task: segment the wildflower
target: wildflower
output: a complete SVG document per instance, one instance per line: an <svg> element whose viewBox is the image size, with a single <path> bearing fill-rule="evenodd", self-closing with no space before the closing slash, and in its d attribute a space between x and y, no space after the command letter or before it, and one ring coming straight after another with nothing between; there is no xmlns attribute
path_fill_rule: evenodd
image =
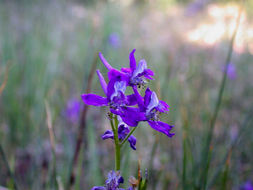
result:
<svg viewBox="0 0 253 190"><path fill-rule="evenodd" d="M253 190L253 183L252 185L251 181L248 181L244 183L240 188L240 190Z"/></svg>
<svg viewBox="0 0 253 190"><path fill-rule="evenodd" d="M118 137L120 141L123 141L129 133L130 131L129 126L128 126L122 121L120 117L118 117L119 122L118 131ZM110 138L110 139L114 139L114 134L112 130L108 130L100 137L104 140ZM136 150L136 147L135 147L137 139L136 141L136 138L132 135L130 135L128 139L129 144L132 149L135 150Z"/></svg>
<svg viewBox="0 0 253 190"><path fill-rule="evenodd" d="M81 95L82 98L84 102L85 103L89 105L98 106L109 106L112 113L119 115L121 112L122 107L123 107L136 104L136 100L134 95L129 95L127 96L124 94L126 89L126 85L125 81L121 81L119 80L113 79L109 81L108 86L106 83L102 75L99 70L97 70L97 74L99 78L102 88L104 92L107 97L103 97L95 94L85 94Z"/></svg>
<svg viewBox="0 0 253 190"><path fill-rule="evenodd" d="M80 110L81 108L81 104L79 100L75 98L72 98L68 100L65 111L64 110L64 114L71 123L77 123L79 119Z"/></svg>
<svg viewBox="0 0 253 190"><path fill-rule="evenodd" d="M106 60L101 53L99 55L101 60L104 65L108 70L108 76L109 80L115 78L116 78L119 80L126 81L127 86L136 86L140 87L146 84L147 83L146 79L148 79L153 80L152 76L154 76L154 72L151 70L147 68L147 64L145 60L144 59L140 60L138 65L136 65L136 60L134 55L135 51L135 49L130 53L129 57L130 63L130 68L121 68L121 70L120 71L112 67Z"/></svg>
<svg viewBox="0 0 253 190"><path fill-rule="evenodd" d="M111 33L108 38L108 41L111 46L116 49L120 47L121 46L121 42L120 37L117 33Z"/></svg>
<svg viewBox="0 0 253 190"><path fill-rule="evenodd" d="M230 80L235 80L237 76L237 72L235 64L231 63L230 63L226 66L228 67L227 70L227 75ZM223 72L225 71L225 67L222 68Z"/></svg>
<svg viewBox="0 0 253 190"><path fill-rule="evenodd" d="M159 114L161 113L165 113L169 111L167 103L158 99L156 93L152 91L148 88L146 89L144 98L141 96L136 88L134 88L134 93L135 93L139 108L139 110L136 110L135 114L139 115L142 114L139 118L141 118L140 122L141 121L147 121L152 128L162 133L163 133L169 137L173 137L174 133L170 133L170 130L174 127L166 123L159 121Z"/></svg>
<svg viewBox="0 0 253 190"><path fill-rule="evenodd" d="M123 190L125 189L119 188L119 186L121 183L124 183L124 179L123 178L120 174L120 172L110 171L108 174L108 179L106 181L106 185L104 186L96 186L91 189L92 190Z"/></svg>
<svg viewBox="0 0 253 190"><path fill-rule="evenodd" d="M231 63L228 65L228 69L227 74L230 80L232 80L236 79L237 75L236 68L235 64Z"/></svg>

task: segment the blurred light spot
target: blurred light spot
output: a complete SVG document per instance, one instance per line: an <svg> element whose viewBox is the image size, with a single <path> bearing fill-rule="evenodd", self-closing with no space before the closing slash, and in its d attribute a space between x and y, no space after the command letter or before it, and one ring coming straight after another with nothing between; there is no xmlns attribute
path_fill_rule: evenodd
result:
<svg viewBox="0 0 253 190"><path fill-rule="evenodd" d="M239 5L233 4L222 6L213 4L208 6L207 11L208 16L208 20L200 24L194 29L189 31L186 35L187 41L203 46L212 46L219 42L220 42L224 39L230 39L234 30L235 30L237 19L240 9ZM245 43L253 40L253 27L249 24L247 20L245 11L242 11L241 19L240 24L237 35L234 45L234 49L237 53L241 53L245 52L247 46L249 47L249 51L251 54L253 50L252 45Z"/></svg>

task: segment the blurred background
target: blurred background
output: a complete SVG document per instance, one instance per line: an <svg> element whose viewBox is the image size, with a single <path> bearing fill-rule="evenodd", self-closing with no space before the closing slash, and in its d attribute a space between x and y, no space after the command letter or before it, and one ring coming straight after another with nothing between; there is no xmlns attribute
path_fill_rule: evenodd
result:
<svg viewBox="0 0 253 190"><path fill-rule="evenodd" d="M2 0L0 4L0 141L1 145L0 158L0 186L12 189L16 186L20 189L61 189L68 182L71 163L74 153L83 103L80 96L86 90L88 78L94 64L105 76L107 72L98 58L98 52L102 52L111 65L117 68L127 67L129 63L128 57L131 50L136 48L136 60L145 59L149 67L156 72L155 81L150 82L151 89L158 92L159 98L171 105L169 114L162 117L163 121L175 126L173 130L176 135L171 139L153 130L146 124L140 124L135 133L137 140L137 150L133 151L126 145L122 151L122 174L125 179L124 188L129 185L128 178L136 175L139 159L142 171L148 170L148 190L187 189L200 189L202 175L200 165L204 156L202 151L216 102L225 67L229 46L241 5L240 1L218 0L71 0L47 0L39 1L23 0L19 1L9 0ZM246 0L242 9L241 20L234 46L220 109L213 133L206 189L241 189L253 182L253 26L253 0ZM103 141L100 136L110 127L107 117L107 108L90 107L87 113L86 125L80 155L78 159L74 189L89 189L96 185L103 185L108 171L114 168L114 146L111 140ZM103 95L97 76L95 74L91 86L91 91ZM55 140L55 155L51 148L49 128L50 122L53 128ZM53 185L52 178L55 174L57 185Z"/></svg>

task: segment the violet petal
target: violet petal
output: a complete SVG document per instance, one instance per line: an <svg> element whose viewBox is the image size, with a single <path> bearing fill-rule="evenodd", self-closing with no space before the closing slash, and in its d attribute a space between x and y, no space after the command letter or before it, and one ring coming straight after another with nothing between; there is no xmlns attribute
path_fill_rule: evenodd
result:
<svg viewBox="0 0 253 190"><path fill-rule="evenodd" d="M108 103L107 99L104 97L94 94L82 94L81 96L85 104L96 106L106 106Z"/></svg>
<svg viewBox="0 0 253 190"><path fill-rule="evenodd" d="M175 136L174 135L174 133L170 133L170 130L174 127L166 123L159 121L148 121L149 124L153 129L158 131L159 132L163 133L169 137Z"/></svg>

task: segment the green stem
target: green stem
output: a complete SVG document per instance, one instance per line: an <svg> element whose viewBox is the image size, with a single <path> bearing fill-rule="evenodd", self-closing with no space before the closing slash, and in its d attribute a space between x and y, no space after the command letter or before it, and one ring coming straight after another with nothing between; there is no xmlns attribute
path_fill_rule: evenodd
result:
<svg viewBox="0 0 253 190"><path fill-rule="evenodd" d="M239 27L241 17L242 9L241 9L237 18L236 27L233 33L230 43L228 53L226 59L225 66L225 70L223 76L222 81L220 85L219 91L215 107L213 115L210 122L210 126L208 130L207 139L205 144L204 147L202 164L204 164L202 166L204 169L202 173L200 178L201 180L200 181L202 189L206 189L207 179L208 172L209 168L209 164L208 159L210 156L211 150L212 150L211 146L211 142L213 137L213 133L216 122L217 117L219 112L222 100L223 94L225 87L227 76L228 68L232 57L234 41Z"/></svg>
<svg viewBox="0 0 253 190"><path fill-rule="evenodd" d="M120 164L121 160L120 155L120 149L121 147L119 142L118 133L118 123L117 116L114 116L114 117L112 115L111 120L112 121L110 121L112 129L114 134L115 150L115 171L119 171L120 169ZM113 118L114 118L114 124L113 122Z"/></svg>
<svg viewBox="0 0 253 190"><path fill-rule="evenodd" d="M135 130L137 127L136 127L132 128L132 129L123 141L120 143L120 147L122 147L124 144L132 134Z"/></svg>

